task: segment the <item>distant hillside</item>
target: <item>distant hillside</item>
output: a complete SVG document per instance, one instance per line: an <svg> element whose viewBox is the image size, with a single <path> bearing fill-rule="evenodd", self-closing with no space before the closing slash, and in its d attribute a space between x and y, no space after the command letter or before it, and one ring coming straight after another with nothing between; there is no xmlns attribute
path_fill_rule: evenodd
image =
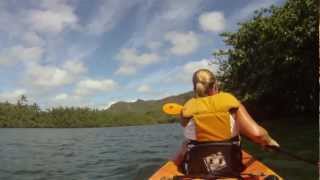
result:
<svg viewBox="0 0 320 180"><path fill-rule="evenodd" d="M133 102L127 102L121 101L114 104L110 106L107 110L107 111L112 112L122 112L120 113L129 112L136 112L134 113L141 112L146 112L151 110L155 108L159 111L163 104L171 102L182 104L184 104L188 99L192 97L192 92L189 92L174 96L170 96L159 100L144 100L138 99L137 101Z"/></svg>
<svg viewBox="0 0 320 180"><path fill-rule="evenodd" d="M135 102L119 102L112 105L109 109L105 110L92 109L87 107L55 107L44 111L35 103L31 105L24 103L27 101L20 100L15 104L7 102L0 102L0 128L4 127L7 128L74 128L97 127L127 126L136 125L157 124L177 122L177 117L165 115L162 111L163 104L170 102L174 102L182 104L192 96L191 92L158 100L151 100L147 101L139 100Z"/></svg>
<svg viewBox="0 0 320 180"><path fill-rule="evenodd" d="M121 101L114 104L109 107L106 111L111 114L113 114L116 116L121 114L123 115L125 114L129 116L138 116L141 118L147 118L149 122L150 121L157 122L155 123L160 123L168 121L168 119L171 119L171 121L175 121L169 116L165 115L162 111L162 106L166 103L172 102L176 103L183 104L190 98L193 96L192 92L188 92L179 95L167 97L159 100L140 100L140 99L134 102L125 102Z"/></svg>

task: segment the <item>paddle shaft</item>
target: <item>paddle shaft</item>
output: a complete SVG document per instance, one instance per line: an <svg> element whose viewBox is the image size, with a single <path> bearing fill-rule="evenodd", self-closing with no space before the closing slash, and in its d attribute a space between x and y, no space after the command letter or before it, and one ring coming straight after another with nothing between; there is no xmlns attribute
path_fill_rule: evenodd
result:
<svg viewBox="0 0 320 180"><path fill-rule="evenodd" d="M275 146L266 146L267 148L279 153L286 155L297 160L303 161L303 162L317 166L318 166L318 162L306 159L303 158L292 153L287 151Z"/></svg>

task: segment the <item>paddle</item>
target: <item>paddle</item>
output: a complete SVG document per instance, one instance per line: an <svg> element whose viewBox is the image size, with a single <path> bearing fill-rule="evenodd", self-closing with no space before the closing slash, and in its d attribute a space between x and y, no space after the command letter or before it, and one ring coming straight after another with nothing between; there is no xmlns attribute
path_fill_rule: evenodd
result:
<svg viewBox="0 0 320 180"><path fill-rule="evenodd" d="M288 156L294 159L302 161L306 163L311 164L317 166L318 166L318 162L316 161L305 159L292 153L285 150L279 147L275 146L271 146L267 145L266 148L272 150L272 152L275 152L283 154Z"/></svg>
<svg viewBox="0 0 320 180"><path fill-rule="evenodd" d="M310 164L318 166L318 162L310 160L305 159L289 152L279 147L275 146L266 146L266 148L272 150L274 152L280 153L288 156L297 160L303 161ZM165 113L171 115L180 115L182 110L183 106L176 103L167 103L163 105L163 108L162 108Z"/></svg>
<svg viewBox="0 0 320 180"><path fill-rule="evenodd" d="M162 108L165 113L171 115L180 115L180 114L182 110L183 106L175 103L167 103L163 105L163 108Z"/></svg>

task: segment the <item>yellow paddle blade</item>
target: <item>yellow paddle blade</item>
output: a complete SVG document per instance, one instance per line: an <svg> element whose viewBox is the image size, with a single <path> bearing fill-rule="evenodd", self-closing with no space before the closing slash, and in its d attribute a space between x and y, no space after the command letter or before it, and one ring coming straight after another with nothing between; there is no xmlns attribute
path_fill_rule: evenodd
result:
<svg viewBox="0 0 320 180"><path fill-rule="evenodd" d="M180 114L182 110L183 106L180 105L175 103L167 103L163 105L163 110L166 114L173 115L180 115Z"/></svg>

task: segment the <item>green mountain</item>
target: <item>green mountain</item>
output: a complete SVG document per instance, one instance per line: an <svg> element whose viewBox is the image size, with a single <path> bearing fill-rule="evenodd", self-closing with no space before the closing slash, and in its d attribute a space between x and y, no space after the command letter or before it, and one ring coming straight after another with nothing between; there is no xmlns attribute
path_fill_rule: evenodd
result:
<svg viewBox="0 0 320 180"><path fill-rule="evenodd" d="M119 102L114 104L106 110L91 109L84 107L55 107L45 110L40 109L36 103L30 105L20 100L15 104L7 102L0 102L0 127L15 128L60 128L93 127L100 127L123 126L167 123L169 123L177 121L176 117L168 116L162 112L162 107L164 103L173 102L182 104L192 96L191 92L179 95L168 97L163 99L146 101L142 100L138 100L135 102Z"/></svg>
<svg viewBox="0 0 320 180"><path fill-rule="evenodd" d="M162 99L156 100L142 100L138 99L137 101L133 102L125 102L121 101L114 104L109 107L106 111L114 116L118 117L120 116L121 118L134 120L135 122L140 121L151 123L161 123L174 122L176 119L170 116L165 115L162 111L162 106L166 103L172 103L172 102L176 103L183 104L189 99L193 96L192 92L188 92L179 95L167 97Z"/></svg>

